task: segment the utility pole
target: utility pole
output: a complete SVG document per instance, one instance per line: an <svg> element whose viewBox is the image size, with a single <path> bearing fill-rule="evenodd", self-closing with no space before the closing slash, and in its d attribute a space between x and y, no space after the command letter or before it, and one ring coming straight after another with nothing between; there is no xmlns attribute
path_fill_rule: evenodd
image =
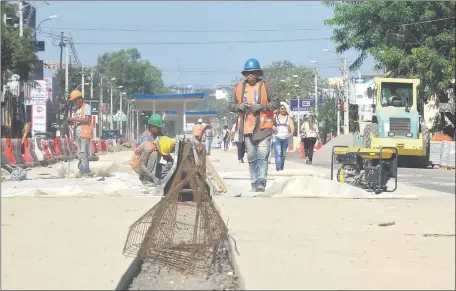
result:
<svg viewBox="0 0 456 291"><path fill-rule="evenodd" d="M314 68L314 83L315 105L315 114L317 117L318 113L318 95L318 89L317 68Z"/></svg>
<svg viewBox="0 0 456 291"><path fill-rule="evenodd" d="M99 138L101 139L102 134L103 118L102 110L103 106L103 78L104 77L100 76L100 89L99 106Z"/></svg>
<svg viewBox="0 0 456 291"><path fill-rule="evenodd" d="M65 46L66 61L65 68L65 89L64 98L65 102L64 100L65 104L68 98L68 94L69 80L69 57L68 46Z"/></svg>
<svg viewBox="0 0 456 291"><path fill-rule="evenodd" d="M111 80L110 87L111 85L110 100L110 113L111 117L110 124L110 130L113 130L113 91L112 82Z"/></svg>
<svg viewBox="0 0 456 291"><path fill-rule="evenodd" d="M121 90L119 90L120 98L120 115L119 119L120 125L119 124L120 134L123 135L122 126L122 116L123 118L122 113L123 115L122 110L122 94Z"/></svg>
<svg viewBox="0 0 456 291"><path fill-rule="evenodd" d="M349 134L349 99L348 88L349 90L348 83L348 77L347 62L347 58L345 57L341 60L343 60L344 88L344 134Z"/></svg>
<svg viewBox="0 0 456 291"><path fill-rule="evenodd" d="M93 81L94 73L93 69L91 69L90 76L90 81L91 79L90 86L90 99L94 99L93 92Z"/></svg>
<svg viewBox="0 0 456 291"><path fill-rule="evenodd" d="M23 6L22 1L19 1L19 27L20 37L23 37L23 14L22 9L23 11Z"/></svg>
<svg viewBox="0 0 456 291"><path fill-rule="evenodd" d="M136 109L136 135L137 133L136 140L140 139L139 138L139 111L140 110Z"/></svg>
<svg viewBox="0 0 456 291"><path fill-rule="evenodd" d="M341 96L340 91L340 87L341 86L337 85L337 94L336 101L337 119L337 131L336 136L339 136L340 134L340 104Z"/></svg>
<svg viewBox="0 0 456 291"><path fill-rule="evenodd" d="M82 66L81 84L82 90L82 95L85 99L85 79L84 70L84 66Z"/></svg>

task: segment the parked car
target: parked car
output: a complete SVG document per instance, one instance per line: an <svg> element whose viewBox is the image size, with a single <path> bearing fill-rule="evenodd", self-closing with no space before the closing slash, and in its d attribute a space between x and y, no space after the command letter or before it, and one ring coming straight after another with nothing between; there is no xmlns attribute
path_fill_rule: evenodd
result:
<svg viewBox="0 0 456 291"><path fill-rule="evenodd" d="M124 141L124 137L121 135L120 130L104 130L102 133L101 139L104 140L120 140L121 145Z"/></svg>
<svg viewBox="0 0 456 291"><path fill-rule="evenodd" d="M54 135L50 132L38 132L34 134L34 137L48 140L52 140L54 139Z"/></svg>

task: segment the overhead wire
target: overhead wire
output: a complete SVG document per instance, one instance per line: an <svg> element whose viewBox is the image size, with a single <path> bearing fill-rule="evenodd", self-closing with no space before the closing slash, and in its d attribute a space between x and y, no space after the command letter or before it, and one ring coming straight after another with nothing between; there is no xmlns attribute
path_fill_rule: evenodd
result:
<svg viewBox="0 0 456 291"><path fill-rule="evenodd" d="M84 31L101 31L124 32L155 32L178 33L211 33L218 32L216 33L229 32L273 32L296 31L312 31L331 30L334 28L277 28L257 29L259 28L251 29L159 29L153 28L145 29L131 28L133 29L117 28L86 28L64 27L48 27L46 26L42 28L51 29L67 30Z"/></svg>
<svg viewBox="0 0 456 291"><path fill-rule="evenodd" d="M170 42L172 41L166 42L75 42L75 44L80 45L94 45L92 44L101 45L199 45L222 44L245 44L268 43L274 43L297 42L304 42L313 41L328 40L331 38L299 38L295 39L282 39L260 40L244 40L222 41L212 41L190 42Z"/></svg>

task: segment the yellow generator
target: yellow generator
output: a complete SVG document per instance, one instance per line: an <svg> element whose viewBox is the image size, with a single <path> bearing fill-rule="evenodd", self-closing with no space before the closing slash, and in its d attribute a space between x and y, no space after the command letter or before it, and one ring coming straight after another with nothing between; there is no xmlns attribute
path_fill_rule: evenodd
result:
<svg viewBox="0 0 456 291"><path fill-rule="evenodd" d="M332 148L331 171L331 180L333 180L334 164L342 164L338 170L336 176L338 182L345 183L373 192L377 194L384 192L394 192L397 188L397 178L398 152L397 148L391 147L383 147L378 149L360 148L350 148L346 146L335 146ZM394 187L389 189L387 184L390 178L394 178Z"/></svg>

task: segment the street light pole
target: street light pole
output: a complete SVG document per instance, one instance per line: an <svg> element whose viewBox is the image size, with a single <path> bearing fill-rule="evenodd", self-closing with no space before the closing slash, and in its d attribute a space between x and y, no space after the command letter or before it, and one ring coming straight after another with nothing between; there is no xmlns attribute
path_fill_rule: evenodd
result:
<svg viewBox="0 0 456 291"><path fill-rule="evenodd" d="M122 104L123 94L120 90L119 94L120 92L120 115L119 120L120 124L119 129L120 127L120 134L123 135L122 120Z"/></svg>
<svg viewBox="0 0 456 291"><path fill-rule="evenodd" d="M349 98L348 89L349 91L348 84L348 79L347 64L347 60L345 56L342 60L342 66L344 78L344 134L349 134Z"/></svg>
<svg viewBox="0 0 456 291"><path fill-rule="evenodd" d="M19 1L19 29L20 37L23 37L23 14L22 9L23 11L23 5L22 1Z"/></svg>
<svg viewBox="0 0 456 291"><path fill-rule="evenodd" d="M111 115L110 124L110 130L113 130L113 86L112 81L116 80L116 78L111 78L110 86L111 90L110 95L110 117Z"/></svg>

